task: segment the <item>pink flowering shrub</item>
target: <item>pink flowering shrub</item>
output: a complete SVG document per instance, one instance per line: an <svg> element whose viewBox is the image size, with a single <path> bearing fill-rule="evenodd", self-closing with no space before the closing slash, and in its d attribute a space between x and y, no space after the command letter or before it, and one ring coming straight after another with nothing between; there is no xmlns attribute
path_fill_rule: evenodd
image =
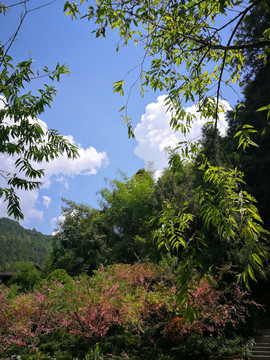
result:
<svg viewBox="0 0 270 360"><path fill-rule="evenodd" d="M171 322L166 328L165 332L167 336L176 342L187 335L193 333L198 334L221 335L228 326L236 329L239 325L244 324L249 314L248 306L253 305L259 307L261 306L247 298L247 293L243 291L236 285L230 288L229 297L224 290L219 290L217 282L211 277L211 285L206 278L202 278L199 284L195 281L190 290L188 306L192 306L196 314L193 322L191 323L179 316L175 316Z"/></svg>
<svg viewBox="0 0 270 360"><path fill-rule="evenodd" d="M0 325L1 329L0 334L0 353L4 348L2 345L5 340L5 335L8 331L7 324L8 326L9 320L9 314L7 310L8 296L8 290L4 285L0 284Z"/></svg>
<svg viewBox="0 0 270 360"><path fill-rule="evenodd" d="M218 290L217 284L212 278L212 286L203 278L198 285L195 280L190 289L190 302L195 309L197 314L192 325L184 320L176 301L176 289L174 281L174 275L166 268L148 263L132 265L116 265L100 269L90 278L86 276L81 276L63 284L56 282L48 282L41 285L39 290L28 294L22 294L14 299L8 300L8 289L4 286L0 286L0 354L4 353L13 346L29 351L33 351L40 348L41 344L52 336L54 340L60 342L67 336L73 339L80 339L89 346L106 338L119 334L127 333L135 335L140 339L144 338L150 343L155 345L160 337L178 342L188 334L194 333L201 334L205 333L220 334L228 324L236 327L238 323L243 322L248 314L246 304L246 294L236 287L231 291L229 301L223 291Z"/></svg>

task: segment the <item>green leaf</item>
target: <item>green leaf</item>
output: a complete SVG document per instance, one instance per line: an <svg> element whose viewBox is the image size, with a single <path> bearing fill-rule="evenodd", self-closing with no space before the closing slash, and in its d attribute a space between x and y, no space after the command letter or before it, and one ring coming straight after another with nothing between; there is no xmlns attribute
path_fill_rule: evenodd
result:
<svg viewBox="0 0 270 360"><path fill-rule="evenodd" d="M113 87L113 92L118 92L122 97L124 94L123 89L124 81L122 80L118 81L113 83L114 86Z"/></svg>
<svg viewBox="0 0 270 360"><path fill-rule="evenodd" d="M264 111L268 110L268 106L264 106L256 110L256 112Z"/></svg>
<svg viewBox="0 0 270 360"><path fill-rule="evenodd" d="M254 272L251 266L252 265L248 265L248 271L249 275L252 280L255 280Z"/></svg>
<svg viewBox="0 0 270 360"><path fill-rule="evenodd" d="M258 255L259 254L254 253L253 252L252 257L256 263L260 265L262 267L263 267L263 263L261 259Z"/></svg>

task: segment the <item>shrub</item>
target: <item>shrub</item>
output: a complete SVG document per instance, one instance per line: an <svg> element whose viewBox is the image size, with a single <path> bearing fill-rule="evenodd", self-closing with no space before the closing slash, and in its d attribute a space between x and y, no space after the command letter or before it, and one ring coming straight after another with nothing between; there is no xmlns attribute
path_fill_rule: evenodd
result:
<svg viewBox="0 0 270 360"><path fill-rule="evenodd" d="M145 263L139 263L132 266L120 264L98 269L91 278L85 275L73 279L67 278L61 273L56 273L33 292L9 298L9 291L5 286L0 286L0 305L3 310L0 314L0 353L7 354L12 350L22 353L31 353L38 351L48 356L75 356L82 359L98 341L102 354L111 354L121 357L124 351L134 359L147 358L165 359L183 352L193 335L199 345L193 348L193 355L203 347L202 339L210 335L214 337L224 335L229 327L237 330L248 314L247 305L252 302L248 300L247 295L236 286L231 288L230 294L218 288L217 282L213 279L208 283L205 278L199 282L195 279L189 290L190 302L197 312L193 324L184 319L176 301L176 288L173 273L166 267ZM54 280L66 278L62 283Z"/></svg>

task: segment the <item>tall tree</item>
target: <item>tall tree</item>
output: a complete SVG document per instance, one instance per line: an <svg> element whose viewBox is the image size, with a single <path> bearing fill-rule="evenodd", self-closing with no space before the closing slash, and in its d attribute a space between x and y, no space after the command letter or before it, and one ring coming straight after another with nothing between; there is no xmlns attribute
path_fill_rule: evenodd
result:
<svg viewBox="0 0 270 360"><path fill-rule="evenodd" d="M244 101L236 107L235 111L230 113L228 117L229 123L229 128L227 137L223 139L222 144L229 157L233 164L239 167L245 174L245 179L247 183L246 189L255 196L258 202L258 207L268 230L270 226L270 214L269 210L270 192L270 136L269 119L266 118L264 111L258 111L258 109L263 108L268 104L270 96L270 67L269 56L266 57L264 62L260 57L260 51L254 49L246 50L245 60L246 68L243 91ZM252 11L245 21L238 34L238 38L240 42L247 38L254 42L259 37L261 32L266 30L270 25L270 13L258 8ZM254 131L251 139L257 146L251 146L243 151L237 151L238 146L237 141L233 137L239 127L244 127L244 125L247 129L253 127ZM267 2L270 6L270 1Z"/></svg>
<svg viewBox="0 0 270 360"><path fill-rule="evenodd" d="M64 269L72 276L82 273L92 274L93 270L97 269L99 265L108 262L110 250L109 245L109 240L112 239L113 233L110 228L106 223L104 216L99 210L93 209L86 205L82 204L77 204L71 201L63 199L66 205L62 207L62 212L63 220L59 222L53 241L53 249L49 266L52 269Z"/></svg>
<svg viewBox="0 0 270 360"><path fill-rule="evenodd" d="M248 277L254 278L254 270L261 271L265 251L258 241L258 238L264 238L266 233L262 226L262 221L254 204L255 198L242 191L243 175L236 169L224 168L216 161L215 148L219 115L224 110L221 105L222 88L241 81L241 74L245 66L243 52L247 49L260 49L262 58L267 59L270 42L270 29L263 30L258 39L251 42L249 38L239 41L236 34L250 12L259 8L269 11L268 1L262 0L245 2L240 0L194 1L159 0L151 1L100 0L91 4L84 10L82 0L79 6L76 2L66 1L64 10L73 17L81 16L94 23L96 36L106 36L107 29L118 30L121 44L125 45L130 42L140 43L145 51L139 76L142 96L147 86L154 90L164 91L168 93L166 104L173 115L170 122L171 128L186 133L196 118L194 114L186 112L183 106L187 101L197 102L199 115L209 120L208 125L211 129L209 148L213 154L211 161L207 158L197 166L202 173L202 183L197 189L195 198L199 208L199 215L206 227L214 226L220 239L228 242L237 241L239 246L250 250L246 253L244 269L237 279L243 280L248 287ZM166 208L160 220L159 242L169 246L181 248L185 254L186 260L183 264L182 278L178 281L182 284L183 295L195 268L200 266L196 249L201 250L203 239L198 231L187 237L196 220L193 214L183 210L171 219L171 208ZM252 143L250 136L254 130L251 126L238 130L239 144L245 148ZM114 82L114 91L124 96L124 80ZM126 111L124 118L128 126L129 135L133 136L132 125ZM199 148L195 145L186 151L187 157L191 157ZM237 62L237 69L233 68Z"/></svg>
<svg viewBox="0 0 270 360"><path fill-rule="evenodd" d="M153 260L157 260L160 256L157 252L156 247L151 240L151 231L148 222L153 214L154 207L152 195L153 195L155 184L151 171L141 169L129 179L124 173L121 180L116 179L111 182L109 187L103 189L100 193L102 197L101 204L103 210L106 214L106 221L113 228L116 235L116 242L113 247L111 255L115 262L125 262L130 263L148 257Z"/></svg>

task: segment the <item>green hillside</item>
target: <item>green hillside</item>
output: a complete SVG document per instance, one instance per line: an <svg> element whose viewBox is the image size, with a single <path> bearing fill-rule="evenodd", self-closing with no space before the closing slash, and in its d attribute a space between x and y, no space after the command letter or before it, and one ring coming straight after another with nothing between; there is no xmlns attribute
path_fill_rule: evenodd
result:
<svg viewBox="0 0 270 360"><path fill-rule="evenodd" d="M0 218L0 268L7 263L13 263L19 261L31 261L37 264L42 264L45 260L47 255L50 250L52 237L48 235L44 235L36 230L29 230L24 228L17 222L13 220L6 218Z"/></svg>

